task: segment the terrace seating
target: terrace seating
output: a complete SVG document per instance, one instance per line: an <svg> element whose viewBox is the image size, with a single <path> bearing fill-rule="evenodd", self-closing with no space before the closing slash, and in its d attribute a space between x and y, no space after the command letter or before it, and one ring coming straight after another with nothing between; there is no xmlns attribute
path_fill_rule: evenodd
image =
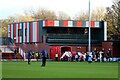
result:
<svg viewBox="0 0 120 80"><path fill-rule="evenodd" d="M46 37L48 38L53 39L87 39L87 35L79 34L50 34Z"/></svg>
<svg viewBox="0 0 120 80"><path fill-rule="evenodd" d="M56 34L58 35L54 34L49 34L48 36L47 34L46 42L50 44L60 44L58 45L63 44L78 44L83 45L81 44L86 45L88 44L88 35L80 34ZM91 42L91 43L96 45L97 43L98 45L101 44L101 41L99 40L92 39Z"/></svg>

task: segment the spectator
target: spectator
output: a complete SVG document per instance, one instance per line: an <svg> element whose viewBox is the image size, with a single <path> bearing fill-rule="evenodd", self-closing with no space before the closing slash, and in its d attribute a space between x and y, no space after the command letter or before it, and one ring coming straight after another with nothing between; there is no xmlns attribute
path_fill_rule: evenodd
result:
<svg viewBox="0 0 120 80"><path fill-rule="evenodd" d="M107 54L107 61L110 62L111 60L111 49L109 47Z"/></svg>
<svg viewBox="0 0 120 80"><path fill-rule="evenodd" d="M104 53L104 48L100 51L102 51L102 62L104 62L104 57L105 51Z"/></svg>
<svg viewBox="0 0 120 80"><path fill-rule="evenodd" d="M78 54L75 55L75 59L78 63Z"/></svg>
<svg viewBox="0 0 120 80"><path fill-rule="evenodd" d="M43 68L46 64L47 53L46 50L43 49L41 53L42 53L42 66Z"/></svg>
<svg viewBox="0 0 120 80"><path fill-rule="evenodd" d="M56 61L58 61L58 53L55 54Z"/></svg>
<svg viewBox="0 0 120 80"><path fill-rule="evenodd" d="M83 56L83 60L86 61L86 53L84 53Z"/></svg>
<svg viewBox="0 0 120 80"><path fill-rule="evenodd" d="M30 64L31 58L32 56L31 49L28 53L28 64Z"/></svg>
<svg viewBox="0 0 120 80"><path fill-rule="evenodd" d="M92 58L89 54L88 59L88 63L92 63Z"/></svg>

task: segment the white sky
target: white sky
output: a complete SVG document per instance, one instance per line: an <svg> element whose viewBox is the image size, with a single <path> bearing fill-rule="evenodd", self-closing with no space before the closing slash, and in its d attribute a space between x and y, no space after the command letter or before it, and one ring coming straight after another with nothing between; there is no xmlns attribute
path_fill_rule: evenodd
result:
<svg viewBox="0 0 120 80"><path fill-rule="evenodd" d="M16 14L23 14L24 12L24 10L26 10L32 7L35 8L41 7L44 8L52 10L56 12L56 13L60 11L63 11L72 17L76 14L82 10L84 11L88 10L88 1L90 0L0 0L0 19L5 19L9 16ZM108 7L112 5L112 0L91 0L91 9L96 9L96 7Z"/></svg>

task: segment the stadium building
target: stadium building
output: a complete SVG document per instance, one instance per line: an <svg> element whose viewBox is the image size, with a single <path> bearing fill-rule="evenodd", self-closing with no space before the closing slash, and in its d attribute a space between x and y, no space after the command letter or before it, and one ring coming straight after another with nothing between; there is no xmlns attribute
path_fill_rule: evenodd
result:
<svg viewBox="0 0 120 80"><path fill-rule="evenodd" d="M46 49L48 54L49 58L55 59L55 53L58 53L59 55L59 59L60 61L60 57L65 51L78 52L87 52L88 50L88 21L70 20L38 20L40 21L24 22L9 24L8 27L8 37L12 39L14 43L15 46L18 46L19 50L19 53L23 56L24 54L22 53L30 51L31 50L34 52L41 52L41 51L43 48ZM93 50L95 48L97 48L99 51L102 47L102 43L103 41L107 41L107 22L101 21L91 21L90 26L91 24L91 50Z"/></svg>

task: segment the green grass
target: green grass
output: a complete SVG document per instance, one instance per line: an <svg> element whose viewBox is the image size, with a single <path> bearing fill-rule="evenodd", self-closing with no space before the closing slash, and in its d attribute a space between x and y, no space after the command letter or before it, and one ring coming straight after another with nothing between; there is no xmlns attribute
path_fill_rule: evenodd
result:
<svg viewBox="0 0 120 80"><path fill-rule="evenodd" d="M118 63L95 63L89 64L86 62L47 62L47 63L46 67L41 67L41 62L31 62L31 65L28 65L27 62L3 62L2 65L2 77L5 78L118 78Z"/></svg>

